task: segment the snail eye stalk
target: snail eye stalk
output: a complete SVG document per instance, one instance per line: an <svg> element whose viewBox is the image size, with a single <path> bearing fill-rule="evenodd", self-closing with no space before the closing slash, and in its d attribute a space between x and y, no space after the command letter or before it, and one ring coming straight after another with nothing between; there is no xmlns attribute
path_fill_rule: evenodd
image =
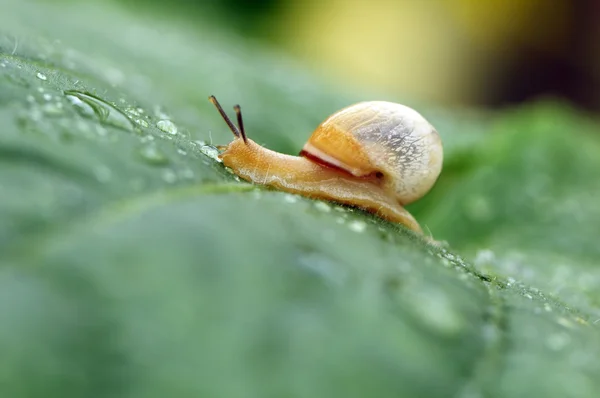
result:
<svg viewBox="0 0 600 398"><path fill-rule="evenodd" d="M247 144L247 138L244 127L243 122L243 120L240 106L235 104L234 109L234 110L236 114L239 130L241 134L241 136L245 143Z"/></svg>
<svg viewBox="0 0 600 398"><path fill-rule="evenodd" d="M246 136L241 134L239 129L235 126L231 120L227 115L216 98L215 97L215 96L210 95L209 100L216 108L234 135L238 138L243 138L245 143L246 142L247 142L245 137ZM240 117L241 119L241 115L240 113Z"/></svg>

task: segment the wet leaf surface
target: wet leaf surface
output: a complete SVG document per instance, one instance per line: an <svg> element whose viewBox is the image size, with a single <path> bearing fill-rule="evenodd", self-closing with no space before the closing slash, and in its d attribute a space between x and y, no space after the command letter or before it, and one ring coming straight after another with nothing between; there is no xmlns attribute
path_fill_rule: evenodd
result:
<svg viewBox="0 0 600 398"><path fill-rule="evenodd" d="M597 124L562 104L542 103L495 114L470 114L425 108L423 112L441 132L446 148L446 168L433 192L410 208L437 238L449 241L448 249L434 248L405 230L355 210L254 187L236 179L215 160L213 144L227 143L232 137L206 98L215 93L224 104L242 103L250 136L271 148L294 154L321 119L347 104L365 99L365 93L345 93L318 80L280 56L208 26L196 28L141 16L106 5L68 3L69 7L9 0L0 17L0 317L0 389L2 396L213 396L232 397L497 396L593 397L600 387L599 278L597 237L600 152Z"/></svg>

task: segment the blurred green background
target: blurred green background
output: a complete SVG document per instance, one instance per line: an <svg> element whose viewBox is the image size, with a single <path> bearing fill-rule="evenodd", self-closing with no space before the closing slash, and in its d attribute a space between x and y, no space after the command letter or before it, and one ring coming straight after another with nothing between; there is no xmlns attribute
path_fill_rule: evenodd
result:
<svg viewBox="0 0 600 398"><path fill-rule="evenodd" d="M600 111L600 4L594 0L527 0L430 0L426 1L398 0L349 1L345 0L257 0L252 2L241 0L176 0L167 2L150 0L115 0L139 12L150 12L154 9L189 22L210 20L221 30L230 30L282 50L296 58L316 73L339 83L375 90L381 95L403 96L430 104L500 107L544 96L554 96L564 98L585 109Z"/></svg>

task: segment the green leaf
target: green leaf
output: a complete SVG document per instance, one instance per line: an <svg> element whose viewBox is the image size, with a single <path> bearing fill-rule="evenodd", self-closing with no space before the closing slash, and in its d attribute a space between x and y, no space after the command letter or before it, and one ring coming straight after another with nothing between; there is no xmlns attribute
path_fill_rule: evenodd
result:
<svg viewBox="0 0 600 398"><path fill-rule="evenodd" d="M402 228L356 210L264 189L240 181L215 160L213 144L228 143L230 134L206 97L213 93L225 104L241 103L250 135L268 147L289 153L296 153L314 126L333 111L365 97L365 93L347 93L323 83L275 53L249 43L201 20L188 25L130 13L109 4L77 3L56 4L8 1L0 15L0 326L0 395L10 397L85 396L174 397L491 396L594 397L600 386L600 339L596 322L600 313L597 285L597 178L600 143L592 133L598 126L562 106L541 104L498 115L469 115L425 108L424 112L442 133L446 149L446 167L440 182L426 199L410 207L438 239L445 239L475 261L465 261L455 250L434 247Z"/></svg>

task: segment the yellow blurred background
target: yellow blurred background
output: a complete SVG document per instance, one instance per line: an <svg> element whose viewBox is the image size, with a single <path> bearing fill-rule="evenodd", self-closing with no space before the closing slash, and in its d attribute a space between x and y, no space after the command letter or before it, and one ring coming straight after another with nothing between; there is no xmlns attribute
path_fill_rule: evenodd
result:
<svg viewBox="0 0 600 398"><path fill-rule="evenodd" d="M292 0L258 0L251 2L243 0L176 0L170 2L169 10L183 15L197 14L198 18L215 15L220 24L252 39L261 40L288 53L318 73L339 83L362 87L384 94L405 96L415 100L439 105L497 107L543 96L561 97L589 110L600 111L600 1L592 0ZM156 0L120 0L131 5L149 4Z"/></svg>

